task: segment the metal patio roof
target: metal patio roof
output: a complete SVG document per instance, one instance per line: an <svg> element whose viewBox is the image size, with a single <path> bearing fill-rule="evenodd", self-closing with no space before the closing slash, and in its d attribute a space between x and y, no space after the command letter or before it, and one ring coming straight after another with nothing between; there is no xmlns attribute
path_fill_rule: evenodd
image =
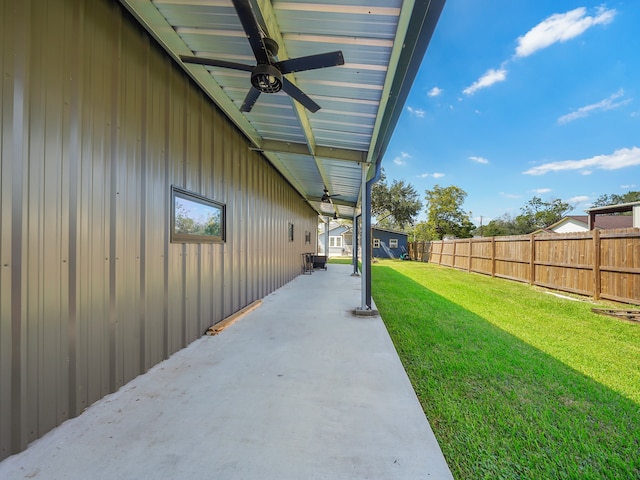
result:
<svg viewBox="0 0 640 480"><path fill-rule="evenodd" d="M320 215L350 217L357 213L361 201L362 169L365 164L369 181L378 172L383 155L444 4L444 0L250 0L258 21L266 26L269 34L279 44L278 61L338 50L343 51L344 65L289 74L285 77L322 107L315 113L311 113L283 92L261 95L249 114L239 110L251 85L249 72L183 63L179 55L208 57L252 65L256 63L251 47L231 0L120 0L137 19L225 113L229 118L297 190ZM325 187L333 197L329 203L320 201Z"/></svg>

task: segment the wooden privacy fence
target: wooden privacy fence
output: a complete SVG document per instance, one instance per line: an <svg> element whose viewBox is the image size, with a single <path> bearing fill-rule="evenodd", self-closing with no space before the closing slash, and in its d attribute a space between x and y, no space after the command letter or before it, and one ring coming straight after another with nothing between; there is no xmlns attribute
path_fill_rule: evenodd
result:
<svg viewBox="0 0 640 480"><path fill-rule="evenodd" d="M567 292L626 303L640 304L640 228L616 230L603 230L566 234L549 234L446 240L431 242L411 242L408 247L411 258L469 271L522 282Z"/></svg>

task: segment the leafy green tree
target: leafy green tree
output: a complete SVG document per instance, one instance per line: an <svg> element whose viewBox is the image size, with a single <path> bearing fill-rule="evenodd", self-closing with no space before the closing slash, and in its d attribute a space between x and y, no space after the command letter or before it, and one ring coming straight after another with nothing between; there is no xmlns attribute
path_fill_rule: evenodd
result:
<svg viewBox="0 0 640 480"><path fill-rule="evenodd" d="M612 205L616 205L626 203L630 203L640 201L640 191L630 191L622 195L612 194L611 195L605 194L598 197L592 205L594 207L602 207Z"/></svg>
<svg viewBox="0 0 640 480"><path fill-rule="evenodd" d="M429 232L428 223L423 221L419 222L412 227L407 230L409 241L432 241L431 233Z"/></svg>
<svg viewBox="0 0 640 480"><path fill-rule="evenodd" d="M220 237L222 234L221 215L218 213L214 214L210 214L208 219L204 227L204 232L206 235Z"/></svg>
<svg viewBox="0 0 640 480"><path fill-rule="evenodd" d="M511 215L507 213L499 217L488 222L488 224L482 227L482 231L476 230L476 234L486 237L497 236L517 235L521 233L518 228L515 218Z"/></svg>
<svg viewBox="0 0 640 480"><path fill-rule="evenodd" d="M540 198L535 196L523 207L521 207L522 214L516 217L515 221L517 230L522 234L530 233L538 229L545 228L557 222L569 212L574 207L558 198L548 201L544 201Z"/></svg>
<svg viewBox="0 0 640 480"><path fill-rule="evenodd" d="M195 221L189 214L188 209L184 205L177 203L176 205L175 222L175 226L176 232L186 234L196 234L198 230L199 225Z"/></svg>
<svg viewBox="0 0 640 480"><path fill-rule="evenodd" d="M467 238L471 237L471 232L475 227L471 221L470 216L467 212L463 211L462 206L467 195L465 191L456 186L442 187L435 185L432 190L426 190L426 200L428 232L432 239L441 239L447 236L454 236L457 238Z"/></svg>
<svg viewBox="0 0 640 480"><path fill-rule="evenodd" d="M393 180L392 184L389 186L386 180L386 176L383 169L380 180L373 185L371 195L371 213L377 219L378 225L388 228L396 228L402 230L413 223L422 207L419 196L412 185L407 183L403 180Z"/></svg>

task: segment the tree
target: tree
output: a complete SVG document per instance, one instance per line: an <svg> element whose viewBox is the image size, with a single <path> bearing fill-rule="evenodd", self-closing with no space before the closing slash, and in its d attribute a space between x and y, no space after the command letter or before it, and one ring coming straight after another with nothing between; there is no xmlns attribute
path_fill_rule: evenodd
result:
<svg viewBox="0 0 640 480"><path fill-rule="evenodd" d="M427 222L422 221L417 223L412 227L407 230L409 237L409 241L431 241L432 237L429 231Z"/></svg>
<svg viewBox="0 0 640 480"><path fill-rule="evenodd" d="M386 176L383 169L380 180L373 185L371 195L371 214L377 218L378 225L389 228L397 228L403 231L406 226L413 224L422 206L417 193L411 184L407 184L402 180L393 180L390 187L386 181Z"/></svg>
<svg viewBox="0 0 640 480"><path fill-rule="evenodd" d="M482 231L477 231L477 233L485 237L498 236L517 235L523 233L520 230L515 218L511 215L507 213L497 218L492 220L486 225L482 227Z"/></svg>
<svg viewBox="0 0 640 480"><path fill-rule="evenodd" d="M475 227L470 219L470 215L462 210L462 206L467 195L465 191L456 186L442 187L435 185L432 190L426 190L426 202L428 231L432 239L441 239L447 236L454 236L458 238L467 238L471 237L471 232Z"/></svg>
<svg viewBox="0 0 640 480"><path fill-rule="evenodd" d="M538 229L545 228L557 222L574 208L571 205L557 198L550 201L544 201L540 198L535 196L523 207L521 207L522 214L515 218L517 230L522 234L530 233Z"/></svg>
<svg viewBox="0 0 640 480"><path fill-rule="evenodd" d="M622 195L613 194L609 195L605 194L598 197L592 205L592 207L602 207L611 205L615 205L640 201L640 191L630 191Z"/></svg>

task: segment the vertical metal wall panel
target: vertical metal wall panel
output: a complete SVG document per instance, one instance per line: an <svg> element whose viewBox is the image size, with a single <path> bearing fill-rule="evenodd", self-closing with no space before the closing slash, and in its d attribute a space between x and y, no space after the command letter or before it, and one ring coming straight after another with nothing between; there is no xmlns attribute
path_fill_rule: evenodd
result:
<svg viewBox="0 0 640 480"><path fill-rule="evenodd" d="M277 288L300 274L300 254L305 251L304 230L315 231L316 215L272 166L258 153L250 150L246 140L115 0L3 0L0 8L0 305L0 459L25 448L28 443L194 340L209 326ZM210 245L169 243L170 185L183 187L227 204L227 241ZM291 244L286 236L289 222L295 225L295 240Z"/></svg>

